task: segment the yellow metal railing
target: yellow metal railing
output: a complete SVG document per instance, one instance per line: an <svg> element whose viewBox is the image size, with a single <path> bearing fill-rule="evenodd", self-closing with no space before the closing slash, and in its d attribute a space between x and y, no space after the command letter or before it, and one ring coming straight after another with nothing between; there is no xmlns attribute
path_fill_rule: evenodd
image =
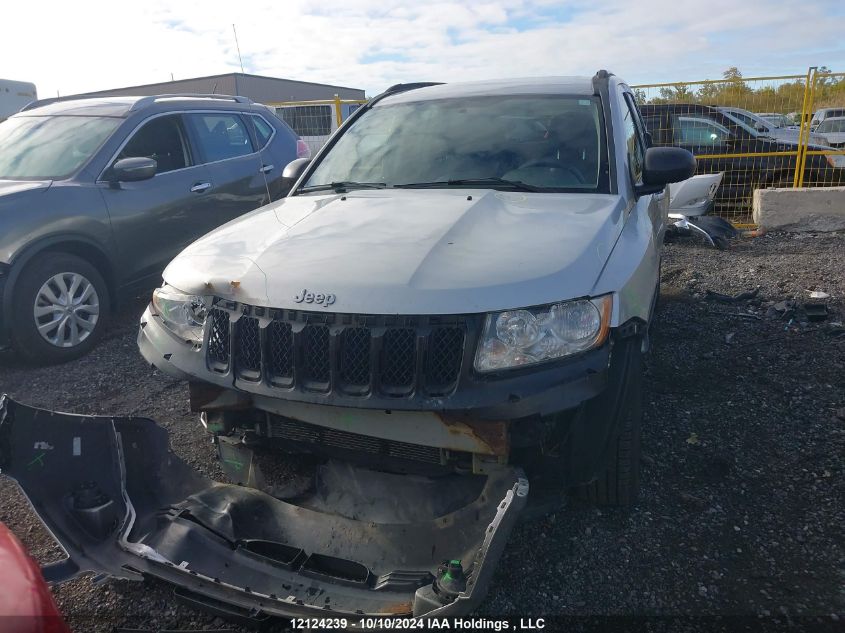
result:
<svg viewBox="0 0 845 633"><path fill-rule="evenodd" d="M336 95L330 99L299 101L267 102L263 104L273 108L277 115L288 123L292 128L308 145L313 155L324 145L334 131L340 127L353 109L349 106L359 106L368 100L358 100L342 99Z"/></svg>
<svg viewBox="0 0 845 633"><path fill-rule="evenodd" d="M753 191L760 188L773 187L827 186L845 183L845 148L826 148L827 139L816 131L814 115L820 107L845 107L845 73L830 73L811 66L805 75L777 75L745 78L735 69L727 70L723 79L645 84L632 86L640 105L671 104L672 108L652 108L664 114L645 118L650 132L658 143L688 146L699 158L699 169L706 173L721 171L724 175L717 197L716 212L739 226L751 226ZM764 113L769 116L792 115L791 127L772 128L759 122L756 113ZM752 141L760 126L764 134L776 136L776 143L758 135L759 141ZM735 130L746 140L739 147L729 138ZM716 111L698 108L694 105L716 106ZM747 135L749 124L753 129Z"/></svg>

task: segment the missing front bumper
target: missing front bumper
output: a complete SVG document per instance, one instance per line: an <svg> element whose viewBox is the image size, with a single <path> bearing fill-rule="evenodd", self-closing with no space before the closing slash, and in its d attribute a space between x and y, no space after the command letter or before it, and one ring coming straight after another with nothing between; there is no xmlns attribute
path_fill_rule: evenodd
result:
<svg viewBox="0 0 845 633"><path fill-rule="evenodd" d="M526 502L529 484L517 468L500 468L485 476L412 477L357 468L332 461L318 467L311 490L291 501L280 500L252 487L217 483L204 478L167 449L167 432L149 419L79 416L34 409L0 396L0 470L17 481L52 534L68 554L68 560L43 570L49 581L62 582L84 571L130 579L152 576L174 584L199 604L214 605L258 619L270 616L453 616L470 612L481 602L513 524ZM460 560L466 573L466 587L446 589L437 579L446 560Z"/></svg>

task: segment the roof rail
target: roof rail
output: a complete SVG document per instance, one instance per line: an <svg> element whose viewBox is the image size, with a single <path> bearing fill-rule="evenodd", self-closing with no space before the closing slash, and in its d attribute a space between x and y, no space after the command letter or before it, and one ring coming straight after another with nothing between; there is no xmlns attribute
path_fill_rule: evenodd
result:
<svg viewBox="0 0 845 633"><path fill-rule="evenodd" d="M404 83L396 84L386 89L382 94L383 95L400 93L425 87L439 85L443 85L444 82L414 82L412 83Z"/></svg>
<svg viewBox="0 0 845 633"><path fill-rule="evenodd" d="M183 93L174 93L172 94L164 94L145 96L140 99L131 106L130 111L134 111L152 104L159 100L184 98L211 99L232 101L237 103L252 104L252 100L244 96L237 96L221 94Z"/></svg>
<svg viewBox="0 0 845 633"><path fill-rule="evenodd" d="M70 97L54 97L52 98L47 98L35 100L30 102L18 111L22 112L53 103L66 100L70 100Z"/></svg>
<svg viewBox="0 0 845 633"><path fill-rule="evenodd" d="M606 91L608 86L610 77L614 76L612 73L604 69L599 69L592 79L592 83L594 94L598 95L602 94L603 90Z"/></svg>
<svg viewBox="0 0 845 633"><path fill-rule="evenodd" d="M158 99L181 98L215 99L232 101L237 103L252 104L252 100L244 96L237 96L218 94L175 93L177 94L165 94L144 96L139 99L130 107L130 111L135 111L156 102ZM48 98L33 101L24 106L19 112L22 112L54 103L66 101L90 99L106 99L110 97L132 96L130 95L114 95L92 94L90 95L72 95Z"/></svg>

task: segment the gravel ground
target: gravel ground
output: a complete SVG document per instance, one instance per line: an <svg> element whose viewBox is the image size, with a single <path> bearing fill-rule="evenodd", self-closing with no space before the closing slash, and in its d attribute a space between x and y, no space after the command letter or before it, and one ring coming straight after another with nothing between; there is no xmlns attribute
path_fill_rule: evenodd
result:
<svg viewBox="0 0 845 633"><path fill-rule="evenodd" d="M721 252L688 242L668 244L665 253L662 290L646 384L642 493L638 505L627 511L570 505L550 516L520 524L514 531L480 615L549 616L773 616L807 630L839 625L845 616L845 329L845 234L826 235L774 235L736 242L731 251ZM134 414L152 417L168 428L173 449L203 473L221 478L211 446L188 409L187 388L146 366L135 349L136 322L147 299L140 298L117 314L107 339L88 357L59 367L27 369L10 356L0 354L0 390L23 402L76 413ZM174 602L170 589L161 584L109 581L96 585L85 577L53 589L59 606L75 631L111 631L114 625L151 628L239 629ZM0 477L0 516L42 562L55 560L59 552L13 483ZM827 292L830 315L825 322L807 323L803 310L779 302L805 303L813 289ZM732 296L757 289L757 296L728 304L707 291ZM672 627L673 632L706 621L692 619Z"/></svg>

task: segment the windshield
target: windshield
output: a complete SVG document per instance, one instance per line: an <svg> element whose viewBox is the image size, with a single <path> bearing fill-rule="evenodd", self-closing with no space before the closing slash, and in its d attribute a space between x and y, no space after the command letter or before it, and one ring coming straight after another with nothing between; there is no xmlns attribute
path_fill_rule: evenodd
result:
<svg viewBox="0 0 845 633"><path fill-rule="evenodd" d="M837 118L835 119L828 119L824 121L817 127L816 132L825 133L841 133L845 132L845 118Z"/></svg>
<svg viewBox="0 0 845 633"><path fill-rule="evenodd" d="M60 179L70 176L86 162L123 119L106 117L57 116L41 117L21 117L17 116L0 123L0 179Z"/></svg>
<svg viewBox="0 0 845 633"><path fill-rule="evenodd" d="M371 187L412 185L485 187L498 189L519 188L530 191L607 191L608 181L600 107L598 98L551 95L513 95L457 98L377 105L362 114L338 140L299 191L326 189L333 183L366 184Z"/></svg>
<svg viewBox="0 0 845 633"><path fill-rule="evenodd" d="M759 136L761 134L753 126L746 123L745 119L750 119L753 121L754 119L748 115L742 115L739 113L731 111L723 111L723 114L751 135L755 137ZM759 119L760 124L767 129L769 128L769 124L764 119Z"/></svg>
<svg viewBox="0 0 845 633"><path fill-rule="evenodd" d="M761 115L763 119L764 119L776 127L780 128L787 127L793 125L784 115Z"/></svg>

